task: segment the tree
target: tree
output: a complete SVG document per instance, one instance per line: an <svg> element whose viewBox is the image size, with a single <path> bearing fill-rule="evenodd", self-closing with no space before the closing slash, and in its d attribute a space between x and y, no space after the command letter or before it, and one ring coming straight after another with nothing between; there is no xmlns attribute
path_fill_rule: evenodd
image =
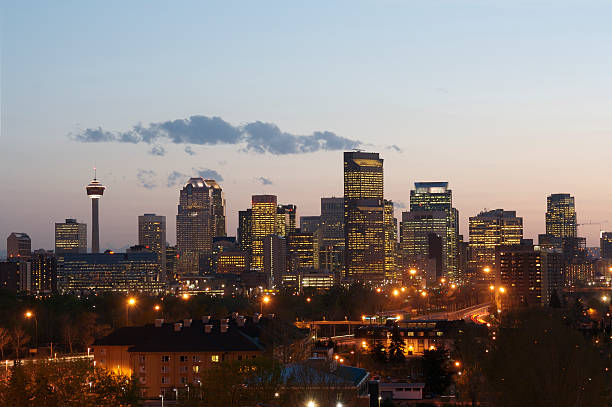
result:
<svg viewBox="0 0 612 407"><path fill-rule="evenodd" d="M487 344L487 330L484 326L471 324L467 324L456 332L453 350L453 358L460 362L459 370L455 376L455 383L458 395L463 400L467 400L471 402L473 407L478 405L478 401L486 390L485 374L484 369L488 355Z"/></svg>
<svg viewBox="0 0 612 407"><path fill-rule="evenodd" d="M14 327L12 334L12 342L14 351L18 360L20 357L20 352L24 349L25 345L29 342L30 338L21 327Z"/></svg>
<svg viewBox="0 0 612 407"><path fill-rule="evenodd" d="M0 328L0 354L2 359L4 360L5 355L4 351L6 346L9 345L11 340L11 336L9 330L5 328L1 327Z"/></svg>
<svg viewBox="0 0 612 407"><path fill-rule="evenodd" d="M431 350L425 350L422 361L425 380L425 391L430 394L442 395L451 384L451 375L448 350L441 346L440 348Z"/></svg>
<svg viewBox="0 0 612 407"><path fill-rule="evenodd" d="M391 341L389 346L388 355L388 360L395 364L401 364L405 361L405 357L404 348L405 344L400 332L399 327L395 326L392 331Z"/></svg>
<svg viewBox="0 0 612 407"><path fill-rule="evenodd" d="M373 346L372 351L372 356L374 360L378 363L383 364L387 362L387 354L386 354L384 346L379 342L378 342Z"/></svg>

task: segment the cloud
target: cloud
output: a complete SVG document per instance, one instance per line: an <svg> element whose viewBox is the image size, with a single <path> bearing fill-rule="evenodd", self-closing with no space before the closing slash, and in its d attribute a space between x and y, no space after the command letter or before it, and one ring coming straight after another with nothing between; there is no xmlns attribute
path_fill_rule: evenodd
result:
<svg viewBox="0 0 612 407"><path fill-rule="evenodd" d="M196 154L191 147L191 146L187 145L189 146L186 146L184 150L185 152L186 153L190 155L194 155Z"/></svg>
<svg viewBox="0 0 612 407"><path fill-rule="evenodd" d="M157 185L155 180L156 174L154 171L150 170L139 169L137 173L137 178L141 186L147 189L151 189L156 187Z"/></svg>
<svg viewBox="0 0 612 407"><path fill-rule="evenodd" d="M153 147L150 152L151 155L160 156L164 156L166 153L166 149L162 146L157 145Z"/></svg>
<svg viewBox="0 0 612 407"><path fill-rule="evenodd" d="M224 180L222 176L217 171L210 169L204 168L200 168L198 169L194 168L193 170L196 175L205 179L213 179L218 182L220 182Z"/></svg>
<svg viewBox="0 0 612 407"><path fill-rule="evenodd" d="M400 147L394 144L392 145L387 146L387 149L396 151L397 152L402 153L403 151Z"/></svg>
<svg viewBox="0 0 612 407"><path fill-rule="evenodd" d="M393 201L394 207L394 209L403 209L407 208L407 206L404 202L400 201Z"/></svg>
<svg viewBox="0 0 612 407"><path fill-rule="evenodd" d="M189 177L185 174L181 173L177 171L172 171L168 176L167 181L167 185L168 187L172 187L186 181Z"/></svg>
<svg viewBox="0 0 612 407"><path fill-rule="evenodd" d="M108 142L131 143L135 144L142 143L149 144L167 142L178 144L209 145L240 145L242 151L261 154L268 153L276 155L299 154L321 151L348 150L361 146L362 142L339 136L329 131L315 132L309 135L296 135L284 132L278 128L275 124L258 121L239 126L234 126L217 117L198 116L150 124L146 127L139 123L126 132L111 132L104 130L100 127L96 129L88 129L68 136L75 141L87 143ZM191 150L188 145L185 150L189 155Z"/></svg>
<svg viewBox="0 0 612 407"><path fill-rule="evenodd" d="M260 183L263 185L273 185L273 181L271 179L264 177L258 177L254 179L256 180L255 181Z"/></svg>

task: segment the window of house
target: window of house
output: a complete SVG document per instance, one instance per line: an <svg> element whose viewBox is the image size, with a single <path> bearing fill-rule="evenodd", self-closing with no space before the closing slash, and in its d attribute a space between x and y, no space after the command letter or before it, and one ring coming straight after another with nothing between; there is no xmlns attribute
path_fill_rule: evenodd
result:
<svg viewBox="0 0 612 407"><path fill-rule="evenodd" d="M441 331L439 331L435 334L437 334L437 336L443 336L444 333Z"/></svg>
<svg viewBox="0 0 612 407"><path fill-rule="evenodd" d="M182 384L186 384L187 382L187 378L183 376L184 377L180 377L180 383Z"/></svg>
<svg viewBox="0 0 612 407"><path fill-rule="evenodd" d="M162 365L161 368L161 373L168 373L168 366Z"/></svg>
<svg viewBox="0 0 612 407"><path fill-rule="evenodd" d="M186 373L188 371L187 366L180 366L180 372L182 373Z"/></svg>
<svg viewBox="0 0 612 407"><path fill-rule="evenodd" d="M191 367L193 368L192 369L194 373L198 373L199 371L199 366L195 365Z"/></svg>
<svg viewBox="0 0 612 407"><path fill-rule="evenodd" d="M199 356L192 356L192 362L196 363L199 362L200 362Z"/></svg>
<svg viewBox="0 0 612 407"><path fill-rule="evenodd" d="M211 361L217 363L215 362L219 362L219 355L212 355L211 357Z"/></svg>
<svg viewBox="0 0 612 407"><path fill-rule="evenodd" d="M242 355L238 355L237 359L240 361L241 359L242 361Z"/></svg>
<svg viewBox="0 0 612 407"><path fill-rule="evenodd" d="M188 356L181 355L180 357L179 355L179 361L182 362L187 362L188 360Z"/></svg>
<svg viewBox="0 0 612 407"><path fill-rule="evenodd" d="M161 382L162 384L166 384L169 383L169 378L165 376L162 376L161 378Z"/></svg>
<svg viewBox="0 0 612 407"><path fill-rule="evenodd" d="M169 362L170 360L170 356L168 355L162 355L161 358L161 362Z"/></svg>

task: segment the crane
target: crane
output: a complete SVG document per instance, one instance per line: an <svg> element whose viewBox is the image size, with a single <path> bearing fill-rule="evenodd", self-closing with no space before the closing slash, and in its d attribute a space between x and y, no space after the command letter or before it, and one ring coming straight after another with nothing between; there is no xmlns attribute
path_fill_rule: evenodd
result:
<svg viewBox="0 0 612 407"><path fill-rule="evenodd" d="M595 225L599 225L600 236L603 230L602 228L602 224L609 222L606 220L604 220L600 222L593 222L589 221L584 223L578 223L577 226L584 226Z"/></svg>

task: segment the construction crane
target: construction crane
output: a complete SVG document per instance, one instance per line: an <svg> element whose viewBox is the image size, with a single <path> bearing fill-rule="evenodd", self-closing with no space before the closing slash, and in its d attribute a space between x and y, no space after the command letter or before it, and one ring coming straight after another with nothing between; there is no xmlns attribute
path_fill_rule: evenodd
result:
<svg viewBox="0 0 612 407"><path fill-rule="evenodd" d="M599 225L600 236L603 230L602 228L602 224L609 222L606 220L603 221L599 222L593 222L589 221L584 223L580 223L576 225L579 226L584 226L595 225Z"/></svg>

